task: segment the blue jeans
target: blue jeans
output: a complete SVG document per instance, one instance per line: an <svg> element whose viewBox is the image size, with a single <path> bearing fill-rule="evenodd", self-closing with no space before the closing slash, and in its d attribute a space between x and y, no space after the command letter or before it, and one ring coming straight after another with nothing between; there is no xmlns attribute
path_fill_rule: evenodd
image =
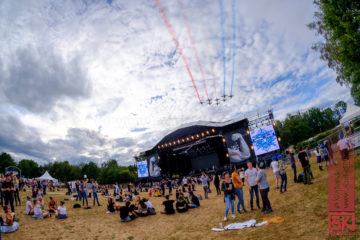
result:
<svg viewBox="0 0 360 240"><path fill-rule="evenodd" d="M43 186L43 195L46 195L46 186Z"/></svg>
<svg viewBox="0 0 360 240"><path fill-rule="evenodd" d="M255 194L256 200L256 204L259 209L260 207L259 202L259 198L258 185L253 185L255 186L251 186L250 195L250 205L252 210L253 208L253 204L254 192Z"/></svg>
<svg viewBox="0 0 360 240"><path fill-rule="evenodd" d="M225 199L226 207L225 213L225 217L227 217L229 210L231 204L231 211L233 215L234 213L234 198L233 200L231 195L226 195L224 199Z"/></svg>
<svg viewBox="0 0 360 240"><path fill-rule="evenodd" d="M95 198L99 207L100 205L97 194L96 192L93 192L93 204L95 207Z"/></svg>
<svg viewBox="0 0 360 240"><path fill-rule="evenodd" d="M284 186L284 191L286 191L287 181L287 177L286 173L280 174L281 175L281 179L280 190L281 192Z"/></svg>
<svg viewBox="0 0 360 240"><path fill-rule="evenodd" d="M240 203L241 205L243 210L246 211L244 206L243 193L243 189L241 188L235 188L235 194L236 194L238 198L237 207L237 211L240 211Z"/></svg>
<svg viewBox="0 0 360 240"><path fill-rule="evenodd" d="M77 196L76 200L77 202L79 198L80 202L82 198L82 195L80 191L77 191Z"/></svg>
<svg viewBox="0 0 360 240"><path fill-rule="evenodd" d="M297 172L296 165L297 164L293 163L291 165L292 170L293 168L294 176L294 183L298 182L297 181Z"/></svg>
<svg viewBox="0 0 360 240"><path fill-rule="evenodd" d="M86 194L86 192L82 192L83 206L85 201L86 201L86 206L88 206L87 192Z"/></svg>

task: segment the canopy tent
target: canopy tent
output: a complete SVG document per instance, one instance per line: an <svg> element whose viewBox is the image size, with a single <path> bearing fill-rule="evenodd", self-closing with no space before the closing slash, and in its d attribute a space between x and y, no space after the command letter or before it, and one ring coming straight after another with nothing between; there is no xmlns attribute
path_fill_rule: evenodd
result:
<svg viewBox="0 0 360 240"><path fill-rule="evenodd" d="M340 124L343 124L353 119L358 116L360 116L360 107L354 105L350 103L347 103L347 107L346 112L344 115L340 120Z"/></svg>
<svg viewBox="0 0 360 240"><path fill-rule="evenodd" d="M58 180L52 177L48 172L47 170L41 177L36 178L36 180L47 180L51 181L50 180L54 182L58 182Z"/></svg>

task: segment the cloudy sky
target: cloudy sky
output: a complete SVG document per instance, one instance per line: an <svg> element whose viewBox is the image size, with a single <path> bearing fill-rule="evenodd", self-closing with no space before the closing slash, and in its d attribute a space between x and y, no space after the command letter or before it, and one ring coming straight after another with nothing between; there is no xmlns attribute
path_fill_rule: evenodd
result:
<svg viewBox="0 0 360 240"><path fill-rule="evenodd" d="M310 47L320 38L305 25L313 20L314 7L311 0L298 1L277 0L236 1L232 7L232 0L223 0L223 36L219 0L160 0L173 32L187 61L202 101L206 101L206 91L211 99L224 94L223 59L225 55L225 93L229 96L235 58L233 90L233 99L219 105L200 105L188 71L154 0L109 0L19 1L5 0L0 2L0 150L10 153L15 159L30 158L42 163L67 160L73 163L92 161L100 163L111 158L117 159L120 164L132 164L134 155L153 146L167 133L181 124L200 120L223 121L272 105L277 119L283 119L286 114L316 106L328 106L340 100L350 100L349 90L335 83L335 75ZM233 45L233 6L235 10L235 45ZM207 86L205 91L203 75ZM189 29L193 40L189 39Z"/></svg>

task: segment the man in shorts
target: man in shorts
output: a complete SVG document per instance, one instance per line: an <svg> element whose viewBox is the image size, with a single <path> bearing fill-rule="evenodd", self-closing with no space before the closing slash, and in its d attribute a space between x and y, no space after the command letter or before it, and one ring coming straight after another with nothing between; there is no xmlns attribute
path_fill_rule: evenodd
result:
<svg viewBox="0 0 360 240"><path fill-rule="evenodd" d="M276 156L273 156L272 158L271 167L273 170L273 172L276 178L276 188L279 189L279 182L281 178L281 177L278 166L278 162Z"/></svg>

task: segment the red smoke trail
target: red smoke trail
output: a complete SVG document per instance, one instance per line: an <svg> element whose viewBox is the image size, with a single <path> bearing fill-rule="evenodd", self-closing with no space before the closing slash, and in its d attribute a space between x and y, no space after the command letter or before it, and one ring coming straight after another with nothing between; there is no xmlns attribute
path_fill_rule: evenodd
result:
<svg viewBox="0 0 360 240"><path fill-rule="evenodd" d="M181 0L178 0L178 1L181 11L188 34L193 50L195 53L196 58L197 62L198 65L200 70L203 82L205 91L206 92L207 100L209 100L209 99L206 82L205 77L202 66L200 62L200 59L193 39L192 36L190 27L188 23L187 17L184 10Z"/></svg>
<svg viewBox="0 0 360 240"><path fill-rule="evenodd" d="M178 51L182 58L187 70L192 82L198 98L199 102L202 103L196 85L187 60L185 56L174 32L166 14L159 0L154 0L155 3L158 8L159 11L168 30L168 31L172 38L175 44Z"/></svg>

